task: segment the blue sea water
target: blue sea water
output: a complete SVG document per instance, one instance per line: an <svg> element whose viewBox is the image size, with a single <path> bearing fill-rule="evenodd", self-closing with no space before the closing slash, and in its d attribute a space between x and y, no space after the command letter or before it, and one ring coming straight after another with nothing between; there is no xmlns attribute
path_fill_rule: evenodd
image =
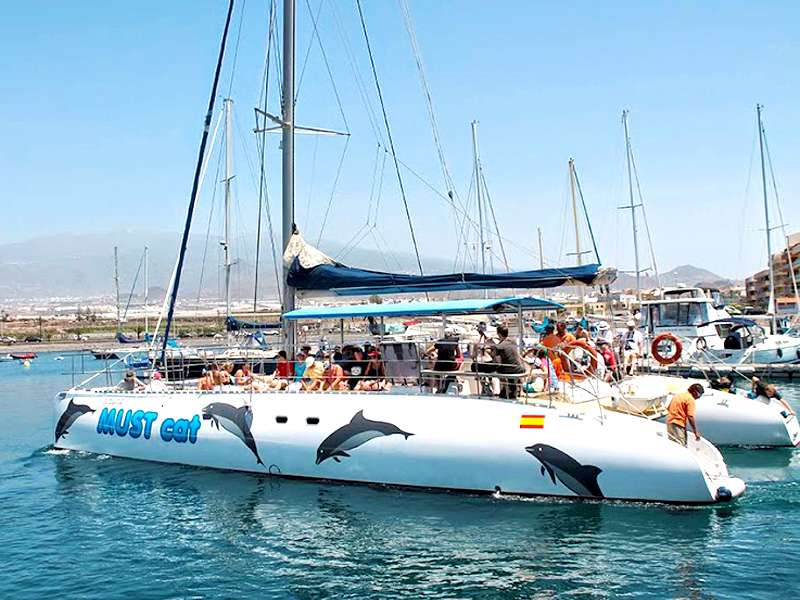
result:
<svg viewBox="0 0 800 600"><path fill-rule="evenodd" d="M52 396L70 384L69 361L55 362L53 354L42 354L27 370L18 363L0 363L0 598L182 598L186 597L323 598L785 598L800 592L796 574L800 566L800 454L794 450L725 450L731 471L748 482L747 495L731 504L704 508L511 499L282 481L259 476L157 464L52 449ZM800 406L800 386L787 384L782 387L795 406Z"/></svg>

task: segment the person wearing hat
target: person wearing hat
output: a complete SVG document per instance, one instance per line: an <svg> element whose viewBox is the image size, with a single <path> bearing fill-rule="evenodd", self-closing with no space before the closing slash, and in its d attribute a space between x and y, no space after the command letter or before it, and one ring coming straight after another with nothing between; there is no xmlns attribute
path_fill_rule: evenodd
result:
<svg viewBox="0 0 800 600"><path fill-rule="evenodd" d="M687 423L691 426L697 441L701 439L695 420L695 401L703 395L704 389L700 383L690 385L687 391L674 395L668 406L667 427L668 438L687 447Z"/></svg>
<svg viewBox="0 0 800 600"><path fill-rule="evenodd" d="M638 359L642 357L644 353L644 339L642 333L636 329L636 323L634 319L627 320L627 329L623 337L622 342L623 360L625 373L630 375L635 369Z"/></svg>
<svg viewBox="0 0 800 600"><path fill-rule="evenodd" d="M144 385L136 376L134 370L128 370L125 375L124 379L118 384L117 388L124 391L132 391L142 389Z"/></svg>

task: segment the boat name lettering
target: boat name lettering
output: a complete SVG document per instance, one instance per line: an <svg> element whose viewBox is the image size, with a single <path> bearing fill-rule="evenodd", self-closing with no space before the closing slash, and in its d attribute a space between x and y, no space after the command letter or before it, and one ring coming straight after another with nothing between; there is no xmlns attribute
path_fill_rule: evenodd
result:
<svg viewBox="0 0 800 600"><path fill-rule="evenodd" d="M145 439L150 439L154 423L158 417L158 413L154 411L130 410L111 408L103 408L99 417L97 427L97 434L116 435L121 437L128 436L135 439L141 437ZM167 418L162 421L159 431L161 439L166 442L174 441L180 443L196 443L197 435L202 423L198 414L189 419L181 418L178 419Z"/></svg>

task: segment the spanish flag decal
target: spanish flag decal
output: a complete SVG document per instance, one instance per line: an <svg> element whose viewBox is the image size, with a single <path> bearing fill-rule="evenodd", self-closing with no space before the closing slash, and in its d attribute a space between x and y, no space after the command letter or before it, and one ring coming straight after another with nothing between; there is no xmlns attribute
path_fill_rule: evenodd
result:
<svg viewBox="0 0 800 600"><path fill-rule="evenodd" d="M545 417L544 415L522 415L520 418L520 429L540 429L544 427Z"/></svg>

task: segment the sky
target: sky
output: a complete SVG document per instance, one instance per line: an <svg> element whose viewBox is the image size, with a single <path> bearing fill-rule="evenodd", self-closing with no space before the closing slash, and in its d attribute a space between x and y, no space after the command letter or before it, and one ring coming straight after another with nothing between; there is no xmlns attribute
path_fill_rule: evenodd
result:
<svg viewBox="0 0 800 600"><path fill-rule="evenodd" d="M442 148L459 201L468 208L454 213L450 205L400 1L361 0L412 222L423 256L451 260L466 247L476 263L477 229L464 239L458 226L465 210L475 222L471 121L478 120L480 155L489 194L511 269L538 267L537 228L542 227L545 265L567 265L575 262L567 161L574 158L602 263L633 270L630 213L617 208L629 201L621 110L630 109L630 131L655 257L662 271L687 263L707 268L724 277L739 278L760 269L767 260L754 105L761 102L784 220L790 232L800 230L800 172L796 165L800 120L798 110L800 41L796 34L800 4L793 2L503 2L407 0L434 107ZM0 245L46 235L127 229L173 231L182 230L227 2L220 0L61 3L34 1L6 5L0 28L0 51L4 90L1 95L0 176L3 217L0 221ZM386 142L387 136L354 0L297 0L297 124L349 131L350 137L299 136L296 145L296 220L307 239L370 247L391 268L394 255L413 251L398 179ZM261 96L268 28L269 1L237 2L215 116L227 95L234 99L234 252L252 256L258 197L253 108ZM220 238L220 136L211 151L207 178L192 227L194 235ZM270 214L279 230L280 168L279 137L268 136L266 158ZM279 113L276 70L270 72L270 112ZM639 213L643 267L650 264L647 240ZM502 268L500 242L493 240L491 268ZM587 223L580 221L582 245L589 245ZM312 11L324 53L313 33ZM770 198L774 226L778 205Z"/></svg>

